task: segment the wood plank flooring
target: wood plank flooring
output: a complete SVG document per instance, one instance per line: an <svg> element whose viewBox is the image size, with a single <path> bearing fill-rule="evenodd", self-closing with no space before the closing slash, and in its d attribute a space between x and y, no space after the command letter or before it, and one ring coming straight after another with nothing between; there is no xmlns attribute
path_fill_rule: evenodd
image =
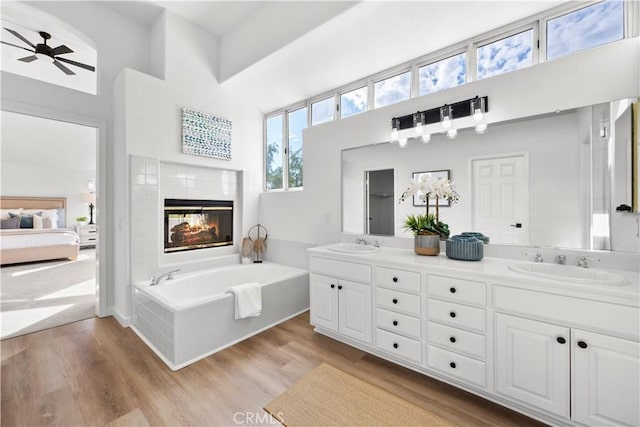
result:
<svg viewBox="0 0 640 427"><path fill-rule="evenodd" d="M144 426L149 425L210 425L223 426L269 424L262 407L323 361L401 397L460 426L540 426L538 422L460 390L315 333L309 324L309 317L306 313L176 372L171 372L130 329L122 328L114 318L95 318L2 341L1 346L1 426L76 425Z"/></svg>

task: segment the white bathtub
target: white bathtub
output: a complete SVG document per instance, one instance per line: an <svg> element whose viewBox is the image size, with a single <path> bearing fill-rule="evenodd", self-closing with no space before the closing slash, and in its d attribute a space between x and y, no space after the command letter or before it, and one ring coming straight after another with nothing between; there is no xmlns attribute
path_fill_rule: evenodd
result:
<svg viewBox="0 0 640 427"><path fill-rule="evenodd" d="M183 274L177 273L172 280L164 280L159 285L151 286L149 281L134 284L134 316L132 328L140 337L172 370L177 370L308 310L309 300L308 271L268 262L261 264L236 265ZM262 287L262 311L259 317L234 320L234 296L227 292L232 285L258 281Z"/></svg>

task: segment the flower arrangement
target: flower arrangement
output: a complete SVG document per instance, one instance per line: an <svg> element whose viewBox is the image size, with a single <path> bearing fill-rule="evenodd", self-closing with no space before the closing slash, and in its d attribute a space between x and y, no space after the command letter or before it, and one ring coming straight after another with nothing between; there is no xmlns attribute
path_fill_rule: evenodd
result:
<svg viewBox="0 0 640 427"><path fill-rule="evenodd" d="M450 233L448 225L440 221L439 214L439 200L443 199L447 200L451 203L457 203L459 200L459 195L455 189L454 183L447 179L443 178L433 178L426 174L419 178L411 181L410 185L400 197L399 204L419 192L422 192L426 207L426 214L411 214L407 216L403 225L404 229L412 231L414 235L439 235L441 239L447 239ZM436 203L435 210L435 214L429 213L429 198L435 198Z"/></svg>

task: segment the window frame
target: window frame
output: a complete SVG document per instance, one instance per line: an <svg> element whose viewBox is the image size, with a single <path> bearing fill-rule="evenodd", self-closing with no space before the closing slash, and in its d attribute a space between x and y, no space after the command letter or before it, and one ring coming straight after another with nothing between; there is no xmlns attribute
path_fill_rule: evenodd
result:
<svg viewBox="0 0 640 427"><path fill-rule="evenodd" d="M424 67L428 66L464 53L466 56L466 61L465 84L469 83L469 43L462 44L453 49L448 49L441 51L436 55L430 55L415 63L415 81L416 79L415 97L424 96L439 92L440 90L420 95L420 69Z"/></svg>
<svg viewBox="0 0 640 427"><path fill-rule="evenodd" d="M338 120L336 108L337 102L337 95L335 91L331 91L333 92L326 93L309 98L308 102L308 127L316 126L333 121ZM332 118L326 121L320 122L322 123L312 124L313 112L313 104L322 101L324 101L333 97L333 105Z"/></svg>
<svg viewBox="0 0 640 427"><path fill-rule="evenodd" d="M383 73L371 77L371 86L372 98L367 100L370 104L372 110L386 107L392 105L414 98L415 96L413 92L413 64L402 64L401 66L395 67L391 70L387 70ZM375 85L383 81L406 74L409 73L409 98L388 104L375 107Z"/></svg>
<svg viewBox="0 0 640 427"><path fill-rule="evenodd" d="M285 127L286 115L284 110L279 110L264 116L263 127L263 177L264 181L263 188L264 192L271 192L284 191L285 181L284 160L285 162ZM283 166L283 188L269 189L267 186L268 182L267 177L267 151L268 147L267 134L267 120L278 116L282 116L282 140L283 138L281 158Z"/></svg>
<svg viewBox="0 0 640 427"><path fill-rule="evenodd" d="M358 115L371 110L371 105L370 101L372 84L370 78L365 80L360 80L354 83L347 86L342 87L337 93L337 100L338 112L336 120L341 120L350 117ZM367 102L364 111L352 114L343 118L342 114L342 109L341 98L344 94L367 87Z"/></svg>

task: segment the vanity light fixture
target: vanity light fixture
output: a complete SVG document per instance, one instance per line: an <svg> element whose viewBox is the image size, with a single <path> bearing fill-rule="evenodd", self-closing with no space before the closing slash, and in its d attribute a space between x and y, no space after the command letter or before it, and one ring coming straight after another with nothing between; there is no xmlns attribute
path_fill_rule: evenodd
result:
<svg viewBox="0 0 640 427"><path fill-rule="evenodd" d="M449 139L455 139L459 128L473 127L478 134L485 133L487 129L486 116L488 109L488 96L476 96L476 97L434 108L417 112L409 115L392 118L391 143L398 143L400 147L405 147L410 139L420 140L424 143L430 142L432 132L441 132ZM463 118L467 120L457 120Z"/></svg>

